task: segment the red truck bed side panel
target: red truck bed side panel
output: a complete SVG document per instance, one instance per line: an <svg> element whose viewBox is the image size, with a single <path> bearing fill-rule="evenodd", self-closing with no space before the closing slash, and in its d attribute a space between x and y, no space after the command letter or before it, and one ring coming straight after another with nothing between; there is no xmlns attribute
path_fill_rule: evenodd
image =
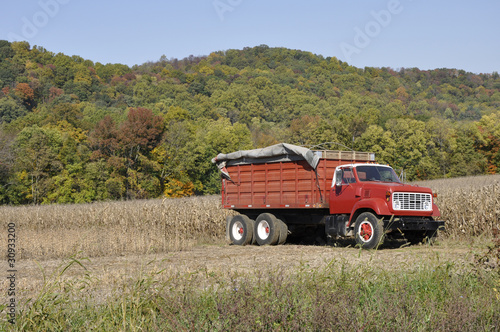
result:
<svg viewBox="0 0 500 332"><path fill-rule="evenodd" d="M235 209L258 209L267 208L271 209L288 208L328 208L330 191L333 175L337 166L346 162L322 158L317 166L317 174L306 161L296 161L228 166L227 169L232 181L223 179L222 188L222 204L224 208Z"/></svg>

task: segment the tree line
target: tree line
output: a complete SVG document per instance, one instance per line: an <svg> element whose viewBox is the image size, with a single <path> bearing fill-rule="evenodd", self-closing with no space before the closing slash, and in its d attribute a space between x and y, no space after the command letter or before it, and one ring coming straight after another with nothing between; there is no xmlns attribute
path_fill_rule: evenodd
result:
<svg viewBox="0 0 500 332"><path fill-rule="evenodd" d="M209 161L218 153L262 147L281 142L310 146L325 142L336 142L323 147L376 152L378 161L405 171L409 180L496 173L500 164L500 79L498 73L475 74L455 69L420 70L416 68L356 68L333 57L324 57L307 52L266 46L214 52L207 56L172 59L162 56L159 60L131 67L121 64L105 64L49 51L25 42L0 41L0 204L79 203L99 200L187 196L217 193L220 185L217 170Z"/></svg>

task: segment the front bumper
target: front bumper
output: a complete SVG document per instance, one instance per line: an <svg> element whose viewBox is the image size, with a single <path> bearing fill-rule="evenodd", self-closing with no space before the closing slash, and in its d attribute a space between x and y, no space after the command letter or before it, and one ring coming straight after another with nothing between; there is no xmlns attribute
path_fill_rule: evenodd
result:
<svg viewBox="0 0 500 332"><path fill-rule="evenodd" d="M411 217L401 216L403 217L395 217L390 220L384 220L384 228L387 230L415 231L431 231L444 230L445 226L445 221L439 221L427 218Z"/></svg>

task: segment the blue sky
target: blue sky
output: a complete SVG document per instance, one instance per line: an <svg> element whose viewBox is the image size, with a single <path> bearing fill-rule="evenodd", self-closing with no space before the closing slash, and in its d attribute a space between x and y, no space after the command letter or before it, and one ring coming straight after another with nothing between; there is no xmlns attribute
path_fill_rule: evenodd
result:
<svg viewBox="0 0 500 332"><path fill-rule="evenodd" d="M455 68L478 73L489 73L500 70L500 2L481 0L477 1L449 0L436 1L424 0L360 0L356 1L322 0L299 1L293 0L196 0L174 1L34 0L5 0L0 13L0 39L15 40L26 40L32 45L39 45L55 53L61 52L68 55L77 55L95 62L133 65L157 60L162 56L181 59L190 55L207 55L213 51L251 47L263 44L302 50L325 56L334 56L357 67L417 67L421 69Z"/></svg>

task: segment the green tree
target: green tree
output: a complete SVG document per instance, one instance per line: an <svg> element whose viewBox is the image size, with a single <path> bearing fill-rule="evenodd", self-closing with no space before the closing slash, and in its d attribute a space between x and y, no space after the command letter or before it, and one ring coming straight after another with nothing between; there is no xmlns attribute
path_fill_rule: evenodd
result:
<svg viewBox="0 0 500 332"><path fill-rule="evenodd" d="M195 184L198 181L203 184L202 194L214 194L220 192L220 175L216 167L209 161L220 153L228 153L240 150L253 149L251 134L247 126L239 123L231 124L228 119L220 119L216 121L208 121L197 131L196 142L192 149L193 157L193 163L189 165L187 171Z"/></svg>
<svg viewBox="0 0 500 332"><path fill-rule="evenodd" d="M287 141L293 144L311 146L326 142L335 142L345 144L345 137L346 135L345 130L339 121L332 125L328 120L323 119L319 116L310 116L306 115L294 120L293 119L290 125L289 130L290 133Z"/></svg>
<svg viewBox="0 0 500 332"><path fill-rule="evenodd" d="M0 40L0 62L5 61L5 60L13 57L14 56L14 52L11 46L11 43L5 40Z"/></svg>
<svg viewBox="0 0 500 332"><path fill-rule="evenodd" d="M24 115L28 112L25 107L11 98L2 98L0 101L0 123L9 123L14 120Z"/></svg>
<svg viewBox="0 0 500 332"><path fill-rule="evenodd" d="M425 123L417 120L397 119L387 121L387 128L391 133L391 137L394 139L396 148L395 155L396 157L394 166L399 169L405 169L409 180L422 179L429 178L429 171L431 171L433 166L429 159L428 150L434 148L434 142L431 141L429 136L426 132Z"/></svg>
<svg viewBox="0 0 500 332"><path fill-rule="evenodd" d="M381 127L377 125L371 125L361 136L360 138L356 140L356 150L375 153L376 159L379 163L384 163L397 167L401 165L396 165L397 157L397 148L396 143L392 137L392 131L386 131Z"/></svg>
<svg viewBox="0 0 500 332"><path fill-rule="evenodd" d="M486 158L488 166L488 173L495 174L500 166L500 111L489 115L484 115L477 124L480 136L477 146L478 149Z"/></svg>
<svg viewBox="0 0 500 332"><path fill-rule="evenodd" d="M12 145L14 140L14 136L4 131L0 128L0 204L8 203L8 195L7 193L11 176L12 176L15 159L12 149Z"/></svg>
<svg viewBox="0 0 500 332"><path fill-rule="evenodd" d="M195 125L191 122L189 112L179 107L170 107L165 117L165 121L166 125L162 140L162 144L153 150L154 159L161 165L161 173L160 178L162 182L162 190L165 195L169 197L177 197L190 196L196 191L201 191L203 187L200 181L194 184L188 173L189 165L194 162L192 150L195 148L194 144L196 129Z"/></svg>
<svg viewBox="0 0 500 332"><path fill-rule="evenodd" d="M464 124L458 125L453 138L455 143L452 147L452 151L450 155L449 168L449 176L452 177L477 175L486 173L487 167L487 158L481 151L476 149L477 144L481 141L480 137L481 135L477 127L472 123L468 123Z"/></svg>
<svg viewBox="0 0 500 332"><path fill-rule="evenodd" d="M80 202L99 199L121 199L127 197L154 197L166 193L179 196L195 193L215 193L219 185L219 175L209 161L218 152L265 146L280 142L314 145L334 141L349 147L377 152L379 161L390 163L397 168L405 168L411 179L498 172L500 161L498 125L500 98L500 81L498 73L476 74L454 69L422 70L407 67L397 71L390 68L357 68L333 58L327 58L307 52L265 46L215 52L206 57L191 57L150 62L130 68L126 65L94 63L76 55L55 54L38 46L30 47L29 43L0 41L0 125L2 130L14 133L36 127L60 133L62 143L52 166L40 172L40 177L17 161L2 178L3 202L16 203L33 201L33 193L37 190L37 202ZM143 106L153 112L140 111Z"/></svg>
<svg viewBox="0 0 500 332"><path fill-rule="evenodd" d="M60 133L56 130L43 127L39 127L35 126L24 128L18 135L14 143L14 148L16 159L16 165L17 173L21 173L25 172L29 177L31 189L25 197L25 201L31 201L35 204L41 203L44 196L47 194L50 177L58 173L62 169L62 164L58 157L59 150L62 145L62 141Z"/></svg>

